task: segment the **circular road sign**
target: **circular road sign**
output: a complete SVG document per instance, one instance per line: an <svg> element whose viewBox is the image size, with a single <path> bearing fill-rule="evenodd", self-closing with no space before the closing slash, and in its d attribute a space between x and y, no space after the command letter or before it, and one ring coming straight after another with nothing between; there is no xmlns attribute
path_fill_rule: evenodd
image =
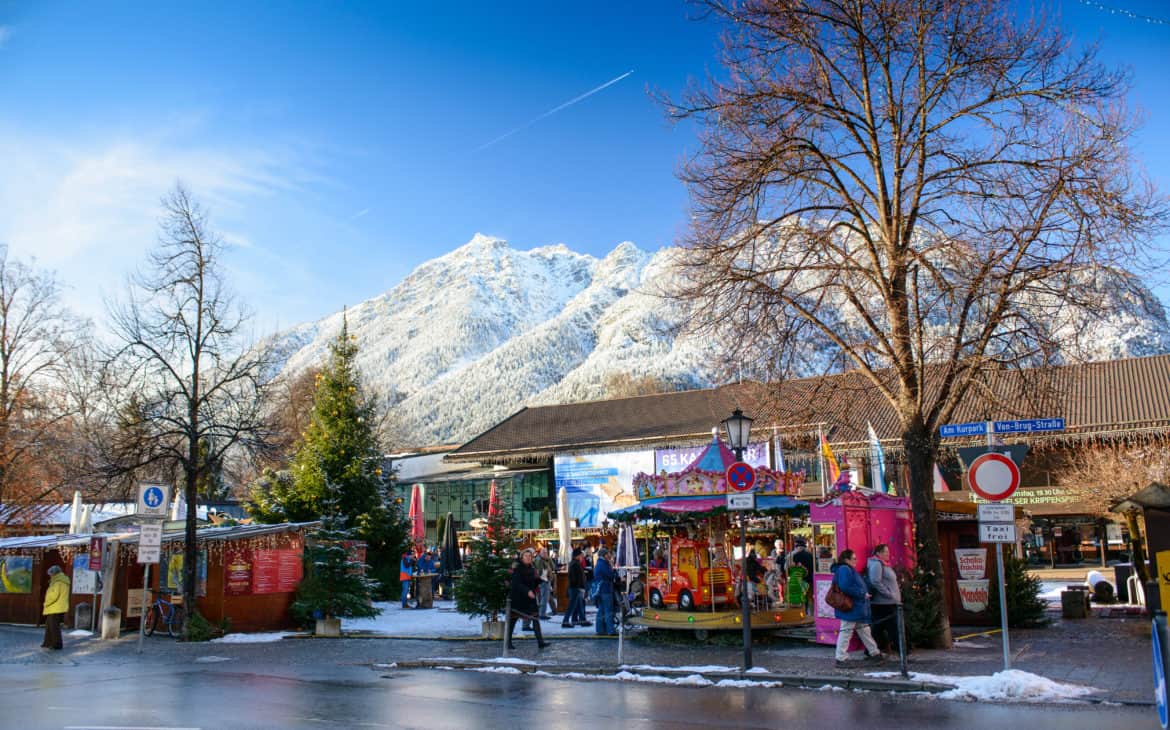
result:
<svg viewBox="0 0 1170 730"><path fill-rule="evenodd" d="M992 452L976 457L968 469L968 480L972 490L979 496L990 501L996 501L1008 498L1015 492L1020 482L1020 473L1018 468L1009 456Z"/></svg>
<svg viewBox="0 0 1170 730"><path fill-rule="evenodd" d="M735 491L740 492L747 492L752 490L755 484L756 478L756 473L754 468L749 464L742 462L735 462L728 467L725 474L728 485Z"/></svg>
<svg viewBox="0 0 1170 730"><path fill-rule="evenodd" d="M156 508L160 506L164 498L164 493L159 487L151 486L144 490L143 495L143 499L146 505L151 508Z"/></svg>

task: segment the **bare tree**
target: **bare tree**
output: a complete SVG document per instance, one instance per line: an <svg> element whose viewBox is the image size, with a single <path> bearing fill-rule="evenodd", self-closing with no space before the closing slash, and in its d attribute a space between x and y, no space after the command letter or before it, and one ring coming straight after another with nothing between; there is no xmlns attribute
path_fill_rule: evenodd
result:
<svg viewBox="0 0 1170 730"><path fill-rule="evenodd" d="M1083 313L1097 308L1106 275L1114 286L1134 285L1123 264L1137 265L1149 252L1150 235L1165 221L1166 205L1133 169L1126 143L1134 126L1122 106L1126 78L1099 66L1091 49L1075 54L1054 21L1038 15L1025 24L1007 0L708 0L708 16L726 23L722 62L727 73L692 87L670 112L702 123L700 152L681 171L693 199L683 297L692 300L697 327L741 337L739 352L761 352L790 368L815 355L832 368L857 368L896 412L908 462L921 565L928 574L939 575L940 559L932 491L932 471L939 444L937 430L971 391L980 391L991 370L1055 361L1060 340ZM937 639L950 641L945 619Z"/></svg>
<svg viewBox="0 0 1170 730"><path fill-rule="evenodd" d="M0 245L0 504L7 505L6 519L17 518L21 507L41 501L61 488L67 473L54 449L66 442L75 404L60 385L74 356L88 345L82 322L61 303L61 287L53 273L36 269L34 265L10 258L7 246Z"/></svg>
<svg viewBox="0 0 1170 730"><path fill-rule="evenodd" d="M1065 461L1056 472L1060 486L1099 515L1111 512L1115 505L1154 482L1170 483L1170 450L1165 436L1150 434L1135 434L1118 440L1086 443L1075 450L1064 451ZM1134 567L1143 583L1149 580L1145 561L1138 515L1135 511L1119 512L1127 524Z"/></svg>
<svg viewBox="0 0 1170 730"><path fill-rule="evenodd" d="M210 465L221 462L232 449L255 447L264 438L266 426L262 406L268 367L267 351L245 340L246 311L235 300L222 274L222 240L209 229L205 212L180 184L164 200L158 245L149 255L149 269L131 278L126 300L110 305L112 327L119 344L109 355L106 369L127 385L123 392L131 396L120 405L120 429L125 437L117 466L126 471L145 469L179 472L187 506L183 596L190 617L196 606L196 520L197 490Z"/></svg>

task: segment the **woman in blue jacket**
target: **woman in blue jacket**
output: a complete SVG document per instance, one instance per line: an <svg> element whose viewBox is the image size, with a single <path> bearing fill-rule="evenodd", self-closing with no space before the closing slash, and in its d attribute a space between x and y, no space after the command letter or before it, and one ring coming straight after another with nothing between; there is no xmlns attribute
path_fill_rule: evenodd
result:
<svg viewBox="0 0 1170 730"><path fill-rule="evenodd" d="M848 662L848 646L855 632L865 647L867 659L880 662L885 658L880 652L872 636L870 625L870 609L868 589L856 566L857 558L854 550L845 550L841 554L833 575L838 588L852 599L853 607L847 611L834 608L835 616L841 622L837 640L835 657L837 667L846 666Z"/></svg>

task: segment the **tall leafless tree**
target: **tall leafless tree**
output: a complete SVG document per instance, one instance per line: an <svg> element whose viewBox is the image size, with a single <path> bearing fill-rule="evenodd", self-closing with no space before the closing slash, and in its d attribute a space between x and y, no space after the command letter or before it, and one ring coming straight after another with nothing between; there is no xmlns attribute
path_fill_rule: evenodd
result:
<svg viewBox="0 0 1170 730"><path fill-rule="evenodd" d="M896 412L908 463L921 567L937 576L941 565L931 484L939 431L970 391L979 391L989 370L1053 361L1071 324L1099 304L1106 274L1111 286L1133 284L1123 270L1147 257L1151 235L1165 221L1166 205L1136 171L1126 144L1134 125L1123 105L1126 77L1098 65L1092 49L1075 51L1051 18L1025 15L1007 0L710 0L701 5L711 19L725 23L721 75L693 85L680 101L665 100L672 115L701 123L701 149L681 170L693 198L686 276L679 294L692 300L697 328L740 335L741 352L765 352L772 362L797 365L813 345L827 351L834 367L859 369ZM945 622L937 631L940 643L950 641Z"/></svg>
<svg viewBox="0 0 1170 730"><path fill-rule="evenodd" d="M20 508L43 500L61 487L64 479L61 461L51 448L60 445L75 405L61 387L61 381L74 357L88 342L82 321L71 313L61 302L61 286L53 274L36 268L34 264L10 258L7 246L0 245L0 504L7 506L6 519L19 518Z"/></svg>
<svg viewBox="0 0 1170 730"><path fill-rule="evenodd" d="M206 214L185 188L178 184L164 199L158 246L149 255L149 269L131 278L126 299L110 304L111 325L119 344L109 353L106 369L128 386L121 391L126 399L119 408L121 432L128 434L117 465L124 470L152 469L178 471L187 505L183 595L189 618L196 607L196 511L198 486L209 464L220 462L232 449L251 448L263 440L266 425L262 407L269 362L267 352L247 339L247 313L233 296L223 276L223 241L209 229Z"/></svg>

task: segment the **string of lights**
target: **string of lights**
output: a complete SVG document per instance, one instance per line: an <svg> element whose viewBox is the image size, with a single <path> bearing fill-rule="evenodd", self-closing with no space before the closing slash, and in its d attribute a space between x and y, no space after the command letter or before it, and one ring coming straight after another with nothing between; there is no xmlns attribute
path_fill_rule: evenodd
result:
<svg viewBox="0 0 1170 730"><path fill-rule="evenodd" d="M1116 15L1121 15L1133 19L1156 25L1170 26L1170 19L1165 19L1142 15L1126 9L1108 6L1094 0L1078 0L1081 4L1101 11Z"/></svg>

